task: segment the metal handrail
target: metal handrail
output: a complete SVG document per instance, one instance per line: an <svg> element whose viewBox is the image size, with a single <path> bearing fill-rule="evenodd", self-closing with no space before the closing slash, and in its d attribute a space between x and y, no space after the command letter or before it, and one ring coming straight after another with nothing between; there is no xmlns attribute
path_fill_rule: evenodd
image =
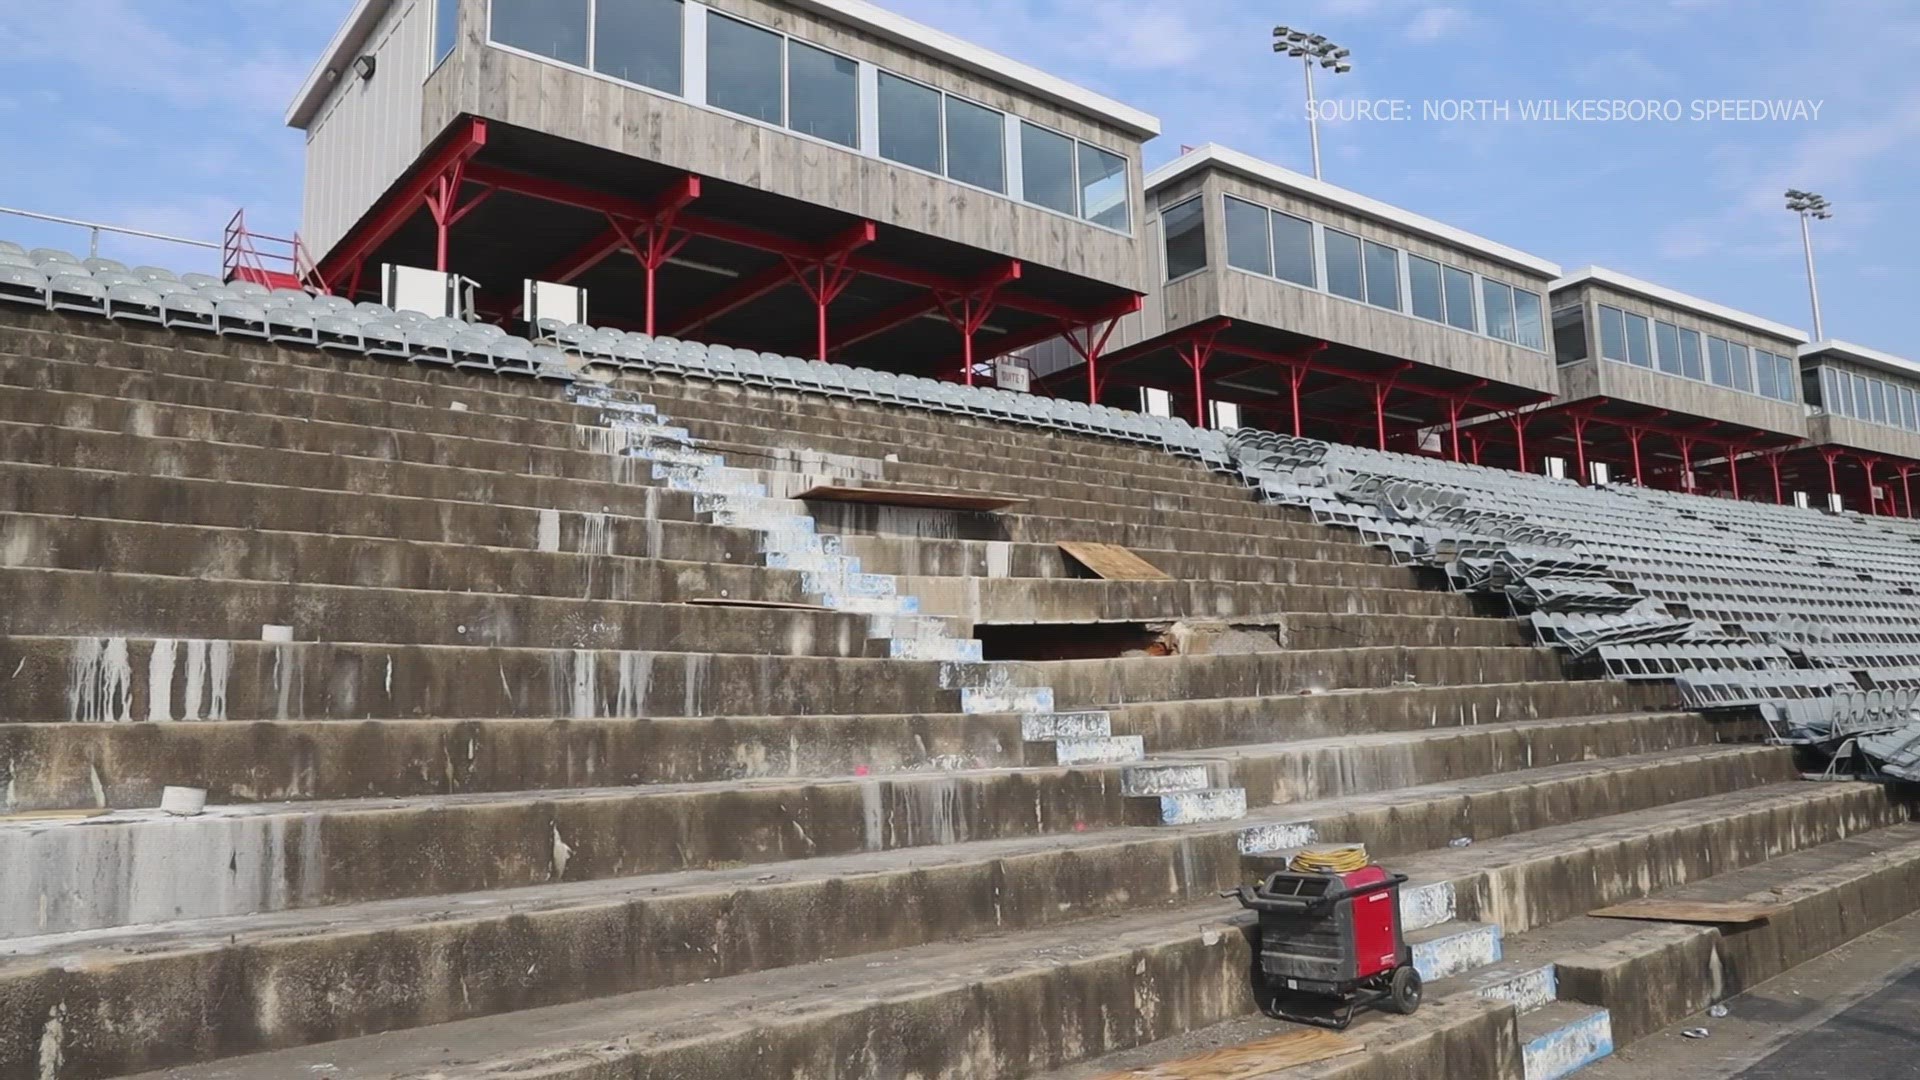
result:
<svg viewBox="0 0 1920 1080"><path fill-rule="evenodd" d="M0 206L0 214L12 215L45 222L88 229L90 238L89 257L97 257L99 252L99 238L103 232L159 241L212 250L221 250L221 244L173 236L153 232Z"/></svg>

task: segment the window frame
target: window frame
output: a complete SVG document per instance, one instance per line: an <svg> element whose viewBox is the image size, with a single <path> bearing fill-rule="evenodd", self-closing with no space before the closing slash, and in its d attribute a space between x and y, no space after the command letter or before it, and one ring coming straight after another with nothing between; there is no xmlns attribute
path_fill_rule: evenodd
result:
<svg viewBox="0 0 1920 1080"><path fill-rule="evenodd" d="M1363 239L1357 235L1329 226L1322 225L1320 229L1322 251L1325 262L1325 290L1328 295L1366 304L1365 248ZM1358 283L1358 295L1337 291L1333 288L1334 276L1331 257L1334 247L1332 239L1336 236L1352 241L1353 270Z"/></svg>
<svg viewBox="0 0 1920 1080"><path fill-rule="evenodd" d="M1732 381L1731 388L1738 392L1751 394L1755 393L1752 360L1753 349L1749 346L1729 340L1728 345L1728 354Z"/></svg>
<svg viewBox="0 0 1920 1080"><path fill-rule="evenodd" d="M784 130L831 145L861 153L862 120L865 104L862 94L861 63L858 59L790 35L784 35L785 41L782 57L784 68L783 91ZM810 50L828 57L853 64L852 93L852 143L846 143L824 136L802 131L794 127L793 91L794 87L794 54L796 49ZM602 0L595 0L596 5Z"/></svg>
<svg viewBox="0 0 1920 1080"><path fill-rule="evenodd" d="M1322 292L1320 246L1317 229L1312 221L1298 215L1268 208L1269 216L1269 233L1273 244L1272 259L1274 280ZM1306 243L1306 268L1310 280L1304 281L1280 274L1280 250L1278 246L1282 231L1274 218L1283 218L1304 227Z"/></svg>
<svg viewBox="0 0 1920 1080"><path fill-rule="evenodd" d="M945 93L938 88L884 69L876 68L875 93L875 137L874 156L880 161L944 178L946 173L946 130ZM881 99L880 88L883 80L891 79L931 94L933 98L935 118L935 148L939 163L937 169L928 169L920 165L888 156L881 148L881 141L884 137L883 118L879 113Z"/></svg>
<svg viewBox="0 0 1920 1080"><path fill-rule="evenodd" d="M1361 237L1361 264L1366 304L1374 308L1404 314L1404 293L1401 280L1402 250L1395 246ZM1381 252L1386 253L1393 268L1391 285L1393 302L1391 306L1375 298L1375 255Z"/></svg>
<svg viewBox="0 0 1920 1080"><path fill-rule="evenodd" d="M1644 370L1654 371L1652 351L1652 321L1650 317L1629 311L1625 313L1626 319L1626 340L1629 363ZM1645 363L1633 359L1635 339L1635 319L1640 327L1639 339L1642 343L1641 353L1646 359Z"/></svg>
<svg viewBox="0 0 1920 1080"><path fill-rule="evenodd" d="M1262 205L1229 194L1224 196L1223 220L1227 251L1227 266L1240 271L1279 280L1275 260L1275 234L1272 210ZM1264 267L1258 269L1235 263L1235 233L1233 218L1235 202L1247 210L1259 212L1261 218Z"/></svg>
<svg viewBox="0 0 1920 1080"><path fill-rule="evenodd" d="M432 20L429 38L429 57L428 74L429 78L459 47L459 8L462 0L432 0ZM453 20L446 48L442 51L439 33L442 28L441 20L444 13L451 11ZM489 4L488 21L488 31L491 38L491 0L486 0ZM591 3L589 13L590 20L593 12Z"/></svg>
<svg viewBox="0 0 1920 1080"><path fill-rule="evenodd" d="M1479 336L1488 337L1484 329L1484 319L1481 310L1481 301L1475 275L1471 272L1447 263L1442 263L1442 284L1443 298L1447 312L1447 325L1459 330ZM1455 320L1453 298L1450 289L1456 279L1465 279L1466 317L1471 325L1463 326Z"/></svg>
<svg viewBox="0 0 1920 1080"><path fill-rule="evenodd" d="M1079 161L1081 141L1066 134L1022 118L1014 118L1018 124L1013 137L1020 149L1021 202L1084 220L1081 189L1079 182ZM1029 130L1044 138L1056 139L1065 142L1067 161L1067 191L1071 209L1067 210L1034 201L1028 192L1028 153L1027 134Z"/></svg>
<svg viewBox="0 0 1920 1080"><path fill-rule="evenodd" d="M1530 288L1509 284L1513 306L1514 343L1522 348L1552 354L1550 343L1551 332L1550 327L1551 319L1546 300L1540 293ZM1522 307L1521 296L1531 298L1539 338L1537 342L1530 342L1523 336Z"/></svg>
<svg viewBox="0 0 1920 1080"><path fill-rule="evenodd" d="M1197 193L1189 197L1159 209L1157 221L1159 226L1164 284L1170 284L1210 270L1210 258L1208 251L1205 198L1203 193ZM1198 217L1201 241L1201 258L1198 266L1175 275L1172 271L1171 251L1167 226L1168 216L1176 211L1183 210L1196 202L1200 203Z"/></svg>
<svg viewBox="0 0 1920 1080"><path fill-rule="evenodd" d="M1685 366L1681 352L1680 339L1680 327L1666 320L1654 319L1654 337L1656 370L1671 376L1684 377ZM1671 357L1669 357L1667 345L1670 338L1672 344ZM1666 365L1670 358L1672 363L1671 369Z"/></svg>
<svg viewBox="0 0 1920 1080"><path fill-rule="evenodd" d="M1627 338L1626 310L1610 305L1600 304L1598 318L1599 352L1602 359L1617 363L1630 364L1630 350ZM1613 326L1617 329L1618 355L1614 355L1609 352L1609 341L1607 332L1609 328L1609 315L1613 316Z"/></svg>
<svg viewBox="0 0 1920 1080"><path fill-rule="evenodd" d="M1443 325L1447 325L1447 301L1445 285L1445 265L1438 260L1418 255L1410 251L1406 255L1408 294L1407 313L1423 320ZM1420 311L1416 269L1421 264L1432 267L1432 282L1438 315L1423 315Z"/></svg>
<svg viewBox="0 0 1920 1080"><path fill-rule="evenodd" d="M1009 113L970 99L943 91L942 113L943 155L947 171L944 178L970 188L998 195L1026 205L1034 205L1015 195L1009 190L1013 172L1013 163L1008 152L1008 125ZM997 116L1000 120L999 156L1000 188L988 187L953 176L955 157L951 143L953 128L951 107L955 102Z"/></svg>

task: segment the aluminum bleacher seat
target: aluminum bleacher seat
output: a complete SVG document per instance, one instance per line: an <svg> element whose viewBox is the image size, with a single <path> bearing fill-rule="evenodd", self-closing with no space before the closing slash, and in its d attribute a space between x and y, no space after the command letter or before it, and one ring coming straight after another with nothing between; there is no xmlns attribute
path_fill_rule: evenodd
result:
<svg viewBox="0 0 1920 1080"><path fill-rule="evenodd" d="M138 284L122 283L107 287L106 312L111 318L147 322L164 325L163 298L157 291Z"/></svg>
<svg viewBox="0 0 1920 1080"><path fill-rule="evenodd" d="M74 312L80 314L105 315L108 309L106 288L94 280L92 275L77 265L52 263L46 265L54 271L47 277L47 297L49 310Z"/></svg>
<svg viewBox="0 0 1920 1080"><path fill-rule="evenodd" d="M44 309L47 305L48 279L39 269L13 265L0 265L0 301L31 306Z"/></svg>

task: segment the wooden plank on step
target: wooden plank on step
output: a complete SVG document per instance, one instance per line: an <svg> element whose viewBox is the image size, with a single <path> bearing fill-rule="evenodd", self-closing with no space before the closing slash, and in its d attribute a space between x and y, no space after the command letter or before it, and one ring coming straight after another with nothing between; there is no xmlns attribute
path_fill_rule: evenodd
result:
<svg viewBox="0 0 1920 1080"><path fill-rule="evenodd" d="M1324 1061L1361 1052L1366 1045L1329 1031L1319 1030L1295 1030L1266 1039L1211 1051L1191 1057L1109 1074L1097 1080L1247 1080L1281 1069Z"/></svg>
<svg viewBox="0 0 1920 1080"><path fill-rule="evenodd" d="M1103 579L1122 581L1170 581L1171 577L1124 546L1112 544L1072 541L1062 541L1057 544L1061 550Z"/></svg>
<svg viewBox="0 0 1920 1080"><path fill-rule="evenodd" d="M112 811L104 808L86 808L84 809L71 809L24 811L0 815L0 822L22 822L64 820L85 820L106 815Z"/></svg>
<svg viewBox="0 0 1920 1080"><path fill-rule="evenodd" d="M823 501L975 512L998 512L1026 504L1027 499L991 493L972 493L922 488L880 487L831 484L813 487L797 496L801 501Z"/></svg>
<svg viewBox="0 0 1920 1080"><path fill-rule="evenodd" d="M762 600L707 597L691 599L685 602L693 605L753 608L813 612L832 612L837 610L823 605Z"/></svg>
<svg viewBox="0 0 1920 1080"><path fill-rule="evenodd" d="M1726 925L1739 925L1765 922L1780 910L1778 905L1754 902L1714 902L1677 899L1645 898L1606 907L1589 912L1592 917L1669 922Z"/></svg>

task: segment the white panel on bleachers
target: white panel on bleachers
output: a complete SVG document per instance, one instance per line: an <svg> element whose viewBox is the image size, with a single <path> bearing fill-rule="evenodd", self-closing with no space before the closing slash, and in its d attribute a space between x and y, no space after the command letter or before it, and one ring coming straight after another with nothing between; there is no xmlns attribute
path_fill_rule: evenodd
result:
<svg viewBox="0 0 1920 1080"><path fill-rule="evenodd" d="M588 293L584 288L529 279L525 283L523 295L523 312L527 323L537 326L542 319L553 319L570 324L586 324L588 320Z"/></svg>
<svg viewBox="0 0 1920 1080"><path fill-rule="evenodd" d="M996 386L1000 389L1013 392L1026 393L1030 391L1030 370L1023 364L1006 360L996 361L994 368L994 379Z"/></svg>
<svg viewBox="0 0 1920 1080"><path fill-rule="evenodd" d="M1219 431L1233 431L1240 427L1240 409L1237 403L1221 401L1213 401L1209 406L1212 427Z"/></svg>
<svg viewBox="0 0 1920 1080"><path fill-rule="evenodd" d="M1594 486L1607 486L1610 482L1610 467L1604 462L1591 462L1589 466L1589 479Z"/></svg>
<svg viewBox="0 0 1920 1080"><path fill-rule="evenodd" d="M412 311L435 318L463 318L466 307L462 302L463 286L470 284L457 276L430 270L384 263L382 270L383 304L395 311Z"/></svg>
<svg viewBox="0 0 1920 1080"><path fill-rule="evenodd" d="M1836 514L1844 512L1844 503L1842 497L1837 493L1830 493L1827 499L1827 503L1829 511Z"/></svg>
<svg viewBox="0 0 1920 1080"><path fill-rule="evenodd" d="M1563 480L1567 478L1567 462L1565 458L1553 456L1547 456L1544 462L1544 471L1546 476Z"/></svg>
<svg viewBox="0 0 1920 1080"><path fill-rule="evenodd" d="M1169 391L1147 387L1141 389L1141 403L1142 411L1151 416L1170 418L1172 414L1172 400Z"/></svg>
<svg viewBox="0 0 1920 1080"><path fill-rule="evenodd" d="M1800 509L1811 509L1811 500L1808 493L1800 491L1793 492L1793 505Z"/></svg>

